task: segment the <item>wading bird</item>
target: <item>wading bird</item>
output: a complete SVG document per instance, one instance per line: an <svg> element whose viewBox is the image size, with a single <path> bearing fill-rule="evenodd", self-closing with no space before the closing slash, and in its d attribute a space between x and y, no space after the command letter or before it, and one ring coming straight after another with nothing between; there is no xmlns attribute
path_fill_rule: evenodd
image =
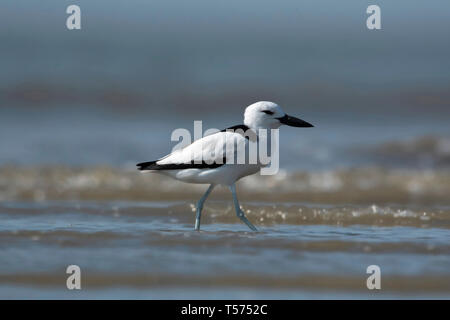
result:
<svg viewBox="0 0 450 320"><path fill-rule="evenodd" d="M181 149L177 150L158 160L136 164L138 169L144 172L155 172L166 175L184 182L210 185L197 204L195 226L195 230L200 230L200 220L204 202L216 185L228 186L232 194L235 210L238 218L252 230L258 231L246 217L240 207L236 193L235 182L241 178L258 172L264 165L259 161L255 163L240 163L235 160L238 151L243 149L229 147L236 145L247 146L253 141L258 143L261 130L278 129L282 124L294 127L314 127L310 123L286 114L279 105L272 102L260 101L247 107L244 114L244 124L234 126L204 137ZM216 152L220 150L226 150L223 152Z"/></svg>

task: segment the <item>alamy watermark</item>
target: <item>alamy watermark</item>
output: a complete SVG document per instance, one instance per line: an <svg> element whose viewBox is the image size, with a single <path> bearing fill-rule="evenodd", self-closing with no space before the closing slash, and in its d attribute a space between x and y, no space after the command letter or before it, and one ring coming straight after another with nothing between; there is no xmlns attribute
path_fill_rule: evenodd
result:
<svg viewBox="0 0 450 320"><path fill-rule="evenodd" d="M79 6L75 5L71 5L67 7L66 12L69 16L66 20L66 26L68 30L80 30L81 28L81 10Z"/></svg>
<svg viewBox="0 0 450 320"><path fill-rule="evenodd" d="M172 154L178 153L184 164L193 164L209 166L228 164L239 165L253 165L261 167L260 171L261 175L273 175L277 173L279 169L279 129L260 129L254 130L249 128L237 127L226 129L221 131L217 129L209 129L203 132L202 121L194 121L194 131L193 137L189 130L184 128L179 128L174 130L171 135L171 141L175 141L179 142L172 148ZM219 132L223 134L215 134Z"/></svg>
<svg viewBox="0 0 450 320"><path fill-rule="evenodd" d="M79 266L77 265L69 265L66 270L66 273L71 275L67 278L66 283L67 289L72 290L76 289L77 290L81 290L81 270Z"/></svg>
<svg viewBox="0 0 450 320"><path fill-rule="evenodd" d="M375 289L380 290L381 288L381 270L379 266L377 265L371 265L367 267L366 272L368 274L372 274L367 278L366 285L369 290L373 290Z"/></svg>
<svg viewBox="0 0 450 320"><path fill-rule="evenodd" d="M366 25L369 30L380 30L381 28L381 10L379 6L377 5L371 5L367 7L366 13L371 15L367 18L366 23Z"/></svg>

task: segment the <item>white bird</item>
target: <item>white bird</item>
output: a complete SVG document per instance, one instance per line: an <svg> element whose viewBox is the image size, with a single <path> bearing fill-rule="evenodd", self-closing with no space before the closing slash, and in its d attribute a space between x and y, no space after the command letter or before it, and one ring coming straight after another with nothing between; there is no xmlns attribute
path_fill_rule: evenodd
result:
<svg viewBox="0 0 450 320"><path fill-rule="evenodd" d="M258 231L246 217L239 204L236 193L235 182L241 178L258 172L264 165L258 161L257 163L240 163L236 160L238 148L230 148L231 143L247 147L251 141L258 141L260 129L277 129L283 124L294 127L314 127L310 123L288 115L282 110L280 106L272 102L260 101L247 107L244 116L244 124L231 127L197 140L189 145L155 161L145 162L137 164L139 170L146 172L155 172L166 175L184 182L203 184L210 184L208 189L198 202L196 210L195 230L200 230L200 220L204 202L216 185L228 186L232 194L236 213L239 219L245 223L252 231Z"/></svg>

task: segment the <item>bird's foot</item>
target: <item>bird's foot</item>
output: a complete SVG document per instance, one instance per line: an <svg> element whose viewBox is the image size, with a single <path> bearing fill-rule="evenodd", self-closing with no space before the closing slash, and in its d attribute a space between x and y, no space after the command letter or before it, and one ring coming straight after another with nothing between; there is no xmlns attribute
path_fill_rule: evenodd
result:
<svg viewBox="0 0 450 320"><path fill-rule="evenodd" d="M238 215L238 216L242 222L243 221L252 231L258 231L256 227L247 219L243 211L240 211Z"/></svg>
<svg viewBox="0 0 450 320"><path fill-rule="evenodd" d="M196 220L194 230L196 231L200 231L200 220Z"/></svg>

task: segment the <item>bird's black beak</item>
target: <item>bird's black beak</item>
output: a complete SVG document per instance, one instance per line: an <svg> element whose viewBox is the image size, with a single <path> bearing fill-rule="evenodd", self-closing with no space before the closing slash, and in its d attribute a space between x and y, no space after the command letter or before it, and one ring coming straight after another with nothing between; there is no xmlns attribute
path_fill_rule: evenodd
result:
<svg viewBox="0 0 450 320"><path fill-rule="evenodd" d="M294 127L314 127L313 125L296 117L290 116L286 114L285 116L278 118L277 119L283 124Z"/></svg>

